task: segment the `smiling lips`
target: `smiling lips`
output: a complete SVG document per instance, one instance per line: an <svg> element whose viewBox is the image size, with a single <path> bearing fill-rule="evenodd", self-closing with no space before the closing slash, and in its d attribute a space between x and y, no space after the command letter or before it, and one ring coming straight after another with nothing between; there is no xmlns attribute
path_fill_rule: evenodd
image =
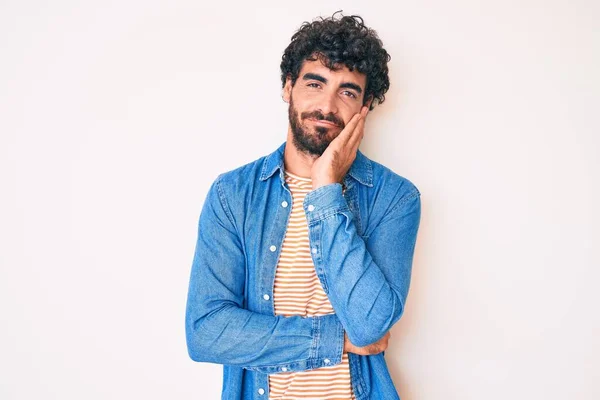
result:
<svg viewBox="0 0 600 400"><path fill-rule="evenodd" d="M339 127L339 125L331 121L314 119L315 118L309 118L310 121L314 123L328 126L333 127Z"/></svg>

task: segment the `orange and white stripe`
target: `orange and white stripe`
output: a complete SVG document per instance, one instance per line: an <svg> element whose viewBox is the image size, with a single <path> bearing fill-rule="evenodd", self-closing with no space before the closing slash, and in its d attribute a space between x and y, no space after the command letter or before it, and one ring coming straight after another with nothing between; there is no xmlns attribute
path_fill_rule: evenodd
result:
<svg viewBox="0 0 600 400"><path fill-rule="evenodd" d="M293 199L292 209L276 271L273 297L276 315L290 316L294 315L309 316L318 316L335 313L316 274L310 253L307 222L303 207L305 195L312 190L311 180L294 175L286 171L285 178ZM315 399L322 400L346 400L355 399L352 390L348 359L348 354L343 352L341 364L306 371L270 374L269 379L269 400Z"/></svg>

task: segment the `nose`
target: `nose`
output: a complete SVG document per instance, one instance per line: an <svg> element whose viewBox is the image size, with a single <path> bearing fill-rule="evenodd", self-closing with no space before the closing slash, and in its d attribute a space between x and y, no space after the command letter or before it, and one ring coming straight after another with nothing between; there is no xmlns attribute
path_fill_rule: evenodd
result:
<svg viewBox="0 0 600 400"><path fill-rule="evenodd" d="M320 102L319 107L320 111L325 115L331 114L337 114L338 110L336 101L336 97L335 93L324 93Z"/></svg>

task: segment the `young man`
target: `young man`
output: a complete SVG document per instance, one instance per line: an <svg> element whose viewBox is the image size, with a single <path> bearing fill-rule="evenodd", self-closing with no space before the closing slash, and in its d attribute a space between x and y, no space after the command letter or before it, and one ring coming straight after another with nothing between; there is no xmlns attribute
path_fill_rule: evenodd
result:
<svg viewBox="0 0 600 400"><path fill-rule="evenodd" d="M366 27L358 16L334 17L303 24L284 53L281 64L284 101L289 102L289 124L286 142L271 154L219 176L211 186L200 216L198 238L192 267L186 314L186 334L189 353L192 360L224 364L222 399L399 399L382 354L388 345L389 331L402 315L408 293L413 255L420 218L420 193L411 182L358 152L368 111L383 100L389 85L387 62L390 58L374 31Z"/></svg>

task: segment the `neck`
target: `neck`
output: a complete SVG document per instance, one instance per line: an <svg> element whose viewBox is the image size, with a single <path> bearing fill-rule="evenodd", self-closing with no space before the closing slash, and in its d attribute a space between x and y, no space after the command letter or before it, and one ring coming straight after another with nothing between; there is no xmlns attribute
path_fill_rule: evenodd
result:
<svg viewBox="0 0 600 400"><path fill-rule="evenodd" d="M284 153L284 166L285 170L290 172L295 175L307 178L311 178L311 173L312 167L318 156L310 155L298 150L294 144L293 139L293 135L291 131L291 127L288 128L287 140Z"/></svg>

